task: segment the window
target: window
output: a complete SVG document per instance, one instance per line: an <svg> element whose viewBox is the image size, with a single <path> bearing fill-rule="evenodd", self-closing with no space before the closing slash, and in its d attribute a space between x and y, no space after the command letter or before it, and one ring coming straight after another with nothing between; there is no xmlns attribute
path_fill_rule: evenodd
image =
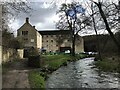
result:
<svg viewBox="0 0 120 90"><path fill-rule="evenodd" d="M53 42L53 40L50 41Z"/></svg>
<svg viewBox="0 0 120 90"><path fill-rule="evenodd" d="M34 39L31 39L31 42L34 42Z"/></svg>
<svg viewBox="0 0 120 90"><path fill-rule="evenodd" d="M24 41L28 41L28 38L24 38Z"/></svg>
<svg viewBox="0 0 120 90"><path fill-rule="evenodd" d="M49 40L45 41L48 42L48 41Z"/></svg>
<svg viewBox="0 0 120 90"><path fill-rule="evenodd" d="M22 35L28 35L28 31L22 31Z"/></svg>

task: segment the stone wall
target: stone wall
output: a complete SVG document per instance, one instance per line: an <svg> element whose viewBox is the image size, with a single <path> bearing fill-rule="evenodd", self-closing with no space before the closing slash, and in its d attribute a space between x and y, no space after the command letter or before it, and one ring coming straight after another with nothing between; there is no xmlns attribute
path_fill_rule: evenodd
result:
<svg viewBox="0 0 120 90"><path fill-rule="evenodd" d="M22 59L23 57L24 51L25 50L21 49L16 50L11 48L1 47L1 49L0 53L2 54L1 57L1 62L7 62L13 60L17 58L18 60L18 58Z"/></svg>
<svg viewBox="0 0 120 90"><path fill-rule="evenodd" d="M63 36L59 35L43 35L42 38L42 44L43 48L45 48L47 52L52 51L53 52L57 52L55 51L59 50L60 47L71 47L72 49L72 40L70 35L69 34L67 35L61 35ZM84 52L84 42L82 37L78 36L77 35L75 46L75 52L77 53ZM60 44L59 46L58 41L62 43ZM60 38L61 41L57 40Z"/></svg>
<svg viewBox="0 0 120 90"><path fill-rule="evenodd" d="M2 47L2 62L4 62L11 61L14 57L15 55L16 57L16 53L17 53L15 49L8 48L4 47Z"/></svg>

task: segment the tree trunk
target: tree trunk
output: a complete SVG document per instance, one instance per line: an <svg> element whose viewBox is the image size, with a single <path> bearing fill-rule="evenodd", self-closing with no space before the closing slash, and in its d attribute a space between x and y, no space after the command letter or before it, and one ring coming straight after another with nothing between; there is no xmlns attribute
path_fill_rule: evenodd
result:
<svg viewBox="0 0 120 90"><path fill-rule="evenodd" d="M75 19L73 23L72 32L72 56L75 56L75 42L76 38L75 29L75 25L77 17L75 13ZM76 11L75 12L76 14Z"/></svg>
<svg viewBox="0 0 120 90"><path fill-rule="evenodd" d="M100 45L98 35L96 27L94 15L93 16L92 14L92 19L93 21L93 25L96 35L97 46L98 56L99 59L102 60L100 48ZM91 5L92 13L93 15L94 11L93 8L93 4Z"/></svg>
<svg viewBox="0 0 120 90"><path fill-rule="evenodd" d="M72 56L75 56L75 41L76 35L74 35L74 29L72 32Z"/></svg>
<svg viewBox="0 0 120 90"><path fill-rule="evenodd" d="M109 26L108 22L104 13L102 9L100 1L99 3L93 2L98 6L101 17L102 17L106 27L106 29L110 35L117 47L118 47L118 48L120 52L120 44L119 43L112 32Z"/></svg>

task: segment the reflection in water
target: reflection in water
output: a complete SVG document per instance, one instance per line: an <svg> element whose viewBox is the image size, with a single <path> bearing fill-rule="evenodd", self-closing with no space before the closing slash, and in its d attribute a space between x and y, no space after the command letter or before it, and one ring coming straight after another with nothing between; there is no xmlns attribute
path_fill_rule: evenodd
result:
<svg viewBox="0 0 120 90"><path fill-rule="evenodd" d="M46 82L46 88L120 88L118 74L116 73L107 73L103 72L96 68L92 68L94 67L93 62L94 62L94 58L86 58L75 62L71 62L66 66L64 66L60 68L56 71L52 73Z"/></svg>

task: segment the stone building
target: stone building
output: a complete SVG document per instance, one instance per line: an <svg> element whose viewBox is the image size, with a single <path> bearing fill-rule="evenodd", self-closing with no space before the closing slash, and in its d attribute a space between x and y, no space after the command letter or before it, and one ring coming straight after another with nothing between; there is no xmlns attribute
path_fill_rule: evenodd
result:
<svg viewBox="0 0 120 90"><path fill-rule="evenodd" d="M47 52L51 51L54 52L58 51L63 52L67 50L70 50L71 52L72 45L72 41L71 37L72 33L70 30L55 30L51 31L39 31L39 32L42 36L42 46ZM76 39L75 51L76 53L83 52L84 51L83 40L81 36L80 38L79 34Z"/></svg>
<svg viewBox="0 0 120 90"><path fill-rule="evenodd" d="M19 28L17 34L18 32L18 39L21 40L19 41L23 43L24 47L34 47L42 50L43 49L47 51L47 52L51 52L49 51L54 52L59 51L63 52L67 50L70 50L71 51L72 46L71 39L72 41L71 36L71 31L69 30L60 30L44 31L37 31L34 26L32 26L29 22L29 18L26 18L26 21L24 25L23 25ZM75 50L77 53L85 51L84 50L84 46L82 37L81 37L78 35L76 39L76 43L75 48L76 48Z"/></svg>
<svg viewBox="0 0 120 90"><path fill-rule="evenodd" d="M23 44L24 48L34 47L35 48L41 49L42 45L42 37L39 33L35 28L35 26L32 26L29 22L29 18L26 18L26 22L19 28L17 32L17 36L20 42Z"/></svg>

